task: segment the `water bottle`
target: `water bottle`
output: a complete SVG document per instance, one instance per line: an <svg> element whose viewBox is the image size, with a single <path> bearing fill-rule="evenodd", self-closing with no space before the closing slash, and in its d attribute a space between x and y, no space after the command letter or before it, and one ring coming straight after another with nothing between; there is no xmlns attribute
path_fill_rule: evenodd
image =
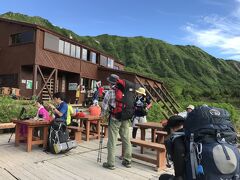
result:
<svg viewBox="0 0 240 180"><path fill-rule="evenodd" d="M79 111L78 107L77 109L76 107L76 113L80 112Z"/></svg>

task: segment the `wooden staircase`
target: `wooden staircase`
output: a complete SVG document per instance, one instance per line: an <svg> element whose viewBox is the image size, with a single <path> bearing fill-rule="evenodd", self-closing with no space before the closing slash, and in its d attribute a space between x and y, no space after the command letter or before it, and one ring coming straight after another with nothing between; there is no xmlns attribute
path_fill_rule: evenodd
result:
<svg viewBox="0 0 240 180"><path fill-rule="evenodd" d="M146 79L142 79L141 77L136 76L136 78L139 84L143 87L144 87L147 93L151 98L153 101L159 104L160 104L161 108L160 110L166 119L168 119L170 116L179 112L178 108L181 108L173 97L165 87L162 83L151 80Z"/></svg>
<svg viewBox="0 0 240 180"><path fill-rule="evenodd" d="M48 88L50 91L51 95L50 95L46 87L43 89L42 94L42 100L45 101L50 101L51 99L52 98L50 97L53 96L54 90L54 80L52 77L47 84ZM47 78L44 79L47 81Z"/></svg>

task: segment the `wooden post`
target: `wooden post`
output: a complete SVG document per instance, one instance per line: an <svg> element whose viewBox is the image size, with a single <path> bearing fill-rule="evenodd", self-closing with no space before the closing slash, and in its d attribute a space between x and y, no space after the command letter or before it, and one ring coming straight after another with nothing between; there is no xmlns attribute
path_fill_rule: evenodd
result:
<svg viewBox="0 0 240 180"><path fill-rule="evenodd" d="M59 90L58 85L58 69L55 69L55 73L54 84L54 93L58 92L58 88Z"/></svg>
<svg viewBox="0 0 240 180"><path fill-rule="evenodd" d="M32 95L35 96L36 96L36 91L37 77L38 68L36 67L39 66L35 64L34 66L33 64L33 86Z"/></svg>

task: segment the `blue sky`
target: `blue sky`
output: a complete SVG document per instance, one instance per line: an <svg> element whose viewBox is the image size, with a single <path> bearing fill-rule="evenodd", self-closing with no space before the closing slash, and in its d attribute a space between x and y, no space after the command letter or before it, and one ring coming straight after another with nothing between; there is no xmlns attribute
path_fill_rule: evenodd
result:
<svg viewBox="0 0 240 180"><path fill-rule="evenodd" d="M213 55L220 58L240 60L240 0L66 0L43 0L39 1L29 0L0 0L0 14L10 11L24 14L32 16L40 16L47 19L55 25L72 30L82 36L87 35L94 36L102 34L107 34L123 36L142 36L160 39L172 44L189 45L195 45L203 49Z"/></svg>

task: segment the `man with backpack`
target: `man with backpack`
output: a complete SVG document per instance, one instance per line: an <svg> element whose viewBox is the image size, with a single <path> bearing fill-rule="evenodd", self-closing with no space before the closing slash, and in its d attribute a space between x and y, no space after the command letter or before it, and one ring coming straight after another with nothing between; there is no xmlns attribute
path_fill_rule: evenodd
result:
<svg viewBox="0 0 240 180"><path fill-rule="evenodd" d="M172 135L168 143L165 143L167 152L171 156L174 163L175 177L170 177L173 179L184 179L188 180L192 179L201 180L214 180L218 179L227 180L240 180L240 154L236 144L237 135L233 125L230 119L230 114L224 109L204 105L196 108L189 114L183 124L183 134L177 133ZM163 175L158 179L162 180L166 179L167 175ZM180 150L174 149L174 147L183 147Z"/></svg>
<svg viewBox="0 0 240 180"><path fill-rule="evenodd" d="M111 74L107 79L111 88L105 95L102 105L102 115L104 116L108 110L110 111L109 124L108 133L108 137L107 150L108 148L107 162L103 162L103 167L108 169L115 170L115 152L118 135L119 133L123 144L123 152L124 150L122 165L128 168L132 167L131 166L131 156L132 152L130 140L129 129L131 116L133 115L134 91L130 92L132 88L128 88L127 81L120 79L116 74ZM126 97L128 101L129 100L133 99L131 104L129 107L129 103L125 103Z"/></svg>

